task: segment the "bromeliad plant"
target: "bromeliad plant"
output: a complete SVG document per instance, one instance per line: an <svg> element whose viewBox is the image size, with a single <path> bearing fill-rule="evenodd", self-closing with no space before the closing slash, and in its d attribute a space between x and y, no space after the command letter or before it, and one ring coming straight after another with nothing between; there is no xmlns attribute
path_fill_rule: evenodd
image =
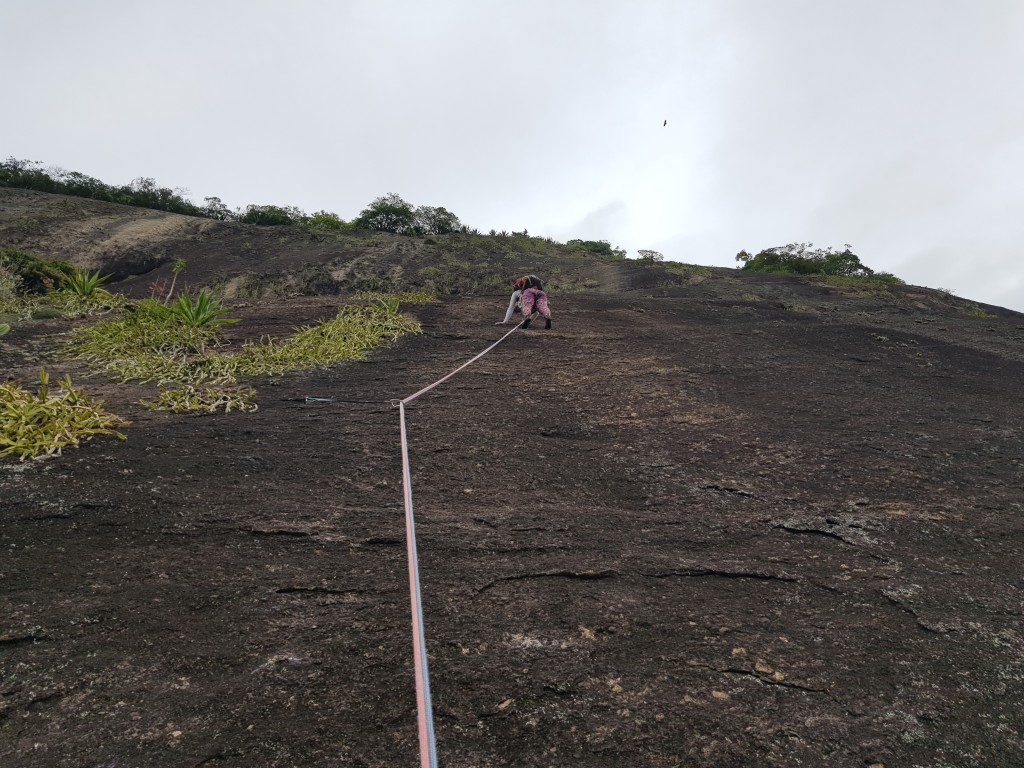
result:
<svg viewBox="0 0 1024 768"><path fill-rule="evenodd" d="M63 276L61 289L41 297L34 302L30 312L33 318L42 313L52 312L65 317L79 317L109 313L126 305L128 300L121 294L112 294L100 286L112 275L101 275L99 271L91 274L82 270L74 269Z"/></svg>
<svg viewBox="0 0 1024 768"><path fill-rule="evenodd" d="M216 325L207 324L197 325L179 321L171 310L151 298L139 302L122 316L103 321L72 331L66 352L72 357L90 364L94 371L122 381L172 381L180 379L182 368L204 358L208 347L217 342L219 335Z"/></svg>
<svg viewBox="0 0 1024 768"><path fill-rule="evenodd" d="M104 295L109 296L109 292L99 287L112 276L111 275L101 276L99 270L92 275L85 271L76 269L73 273L63 276L63 290L72 295L85 299L91 298L98 295Z"/></svg>
<svg viewBox="0 0 1024 768"><path fill-rule="evenodd" d="M91 274L64 262L44 262L28 254L0 249L0 314L23 320L89 316L109 313L128 304L124 296L110 293L99 286L111 276L103 276L98 272ZM20 254L22 261L17 263L33 281L12 272L10 253ZM8 263L3 260L3 253L8 254Z"/></svg>
<svg viewBox="0 0 1024 768"><path fill-rule="evenodd" d="M222 306L220 302L204 289L193 299L188 292L181 295L175 303L170 305L168 309L170 315L185 325L191 327L199 328L207 326L214 326L238 322L238 319L222 317L231 310Z"/></svg>
<svg viewBox="0 0 1024 768"><path fill-rule="evenodd" d="M103 410L101 401L89 400L80 390L73 387L69 376L65 376L60 383L62 393L51 396L48 373L40 371L40 386L34 394L12 383L0 383L0 456L17 455L22 459L60 455L64 447L71 445L76 446L98 434L112 434L125 439L116 429L131 423Z"/></svg>

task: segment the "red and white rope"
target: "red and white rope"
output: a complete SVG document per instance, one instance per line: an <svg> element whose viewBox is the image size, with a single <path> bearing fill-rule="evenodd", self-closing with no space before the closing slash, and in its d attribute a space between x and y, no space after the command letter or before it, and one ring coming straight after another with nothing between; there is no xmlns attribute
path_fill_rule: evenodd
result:
<svg viewBox="0 0 1024 768"><path fill-rule="evenodd" d="M406 525L407 551L412 620L414 663L420 761L421 768L437 768L436 740L434 732L428 664L422 610L422 598L420 584L409 458L405 408L407 404L433 389L484 356L521 327L521 322L488 348L442 378L394 404L399 408L404 500Z"/></svg>

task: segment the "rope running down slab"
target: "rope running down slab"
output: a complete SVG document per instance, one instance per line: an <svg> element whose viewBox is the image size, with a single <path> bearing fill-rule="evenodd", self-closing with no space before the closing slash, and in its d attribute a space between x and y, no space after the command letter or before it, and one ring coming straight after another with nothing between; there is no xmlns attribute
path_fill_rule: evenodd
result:
<svg viewBox="0 0 1024 768"><path fill-rule="evenodd" d="M489 347L453 371L430 385L399 401L391 401L392 406L399 408L407 550L411 604L415 679L417 704L420 759L420 768L437 768L436 742L433 721L428 664L423 624L422 605L413 505L405 412L405 406L433 389L487 354L521 327L521 323Z"/></svg>

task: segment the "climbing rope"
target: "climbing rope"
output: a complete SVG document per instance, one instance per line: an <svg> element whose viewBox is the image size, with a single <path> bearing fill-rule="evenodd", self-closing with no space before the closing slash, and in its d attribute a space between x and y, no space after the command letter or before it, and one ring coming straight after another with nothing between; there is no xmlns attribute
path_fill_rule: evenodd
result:
<svg viewBox="0 0 1024 768"><path fill-rule="evenodd" d="M400 401L403 404L407 404L433 389L488 353L502 342L522 326L522 322L486 349L447 375L426 387Z"/></svg>
<svg viewBox="0 0 1024 768"><path fill-rule="evenodd" d="M405 411L406 405L439 385L484 356L520 328L521 323L488 348L442 378L402 400L392 401L392 405L399 408L407 550L411 603L415 679L417 704L420 759L421 768L437 768L436 744L433 721L427 654L423 624L422 603L416 542Z"/></svg>

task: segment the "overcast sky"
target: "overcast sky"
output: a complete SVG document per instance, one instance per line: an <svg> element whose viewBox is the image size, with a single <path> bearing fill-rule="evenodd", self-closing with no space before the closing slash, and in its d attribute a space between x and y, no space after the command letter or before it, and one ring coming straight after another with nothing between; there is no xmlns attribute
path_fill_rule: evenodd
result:
<svg viewBox="0 0 1024 768"><path fill-rule="evenodd" d="M395 191L414 205L444 205L470 226L566 238L606 239L630 252L650 247L677 261L735 267L734 254L797 241L840 247L849 242L865 264L916 284L953 290L958 296L1024 311L1024 7L1020 0L205 0L0 0L4 69L0 84L0 156L39 161L121 185L143 175L163 186L184 188L195 203L216 195L232 208L256 202L332 211L349 220L377 196Z"/></svg>

